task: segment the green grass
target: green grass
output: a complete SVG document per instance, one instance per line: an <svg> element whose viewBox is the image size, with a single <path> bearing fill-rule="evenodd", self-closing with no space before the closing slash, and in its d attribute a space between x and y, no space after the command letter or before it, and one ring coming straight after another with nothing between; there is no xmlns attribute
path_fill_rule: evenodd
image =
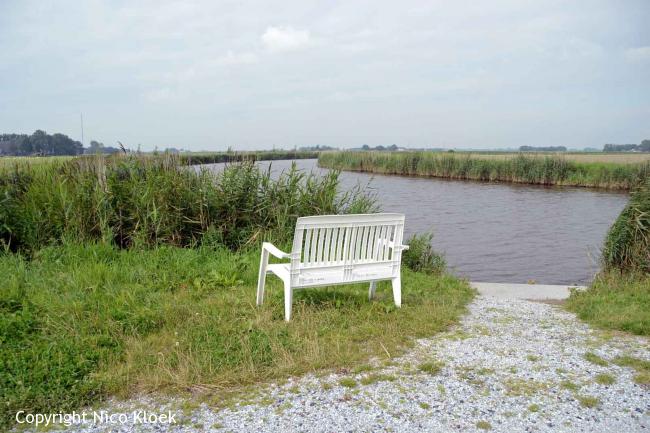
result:
<svg viewBox="0 0 650 433"><path fill-rule="evenodd" d="M0 254L0 273L4 278L0 290L0 381L0 424L6 426L17 409L33 412L66 411L99 401L109 395L127 396L138 391L174 392L197 389L229 390L237 387L322 369L360 365L372 357L398 354L416 338L430 336L455 323L474 293L466 283L448 275L430 275L403 269L403 307L395 310L388 284L379 283L377 301L368 302L365 284L298 291L295 296L293 322L283 322L282 288L278 279L268 277L268 296L261 308L254 307L259 252L256 248L235 253L221 246L190 249L162 245L153 249L121 249L107 244L63 245L36 250L28 260L17 254Z"/></svg>
<svg viewBox="0 0 650 433"><path fill-rule="evenodd" d="M486 430L491 430L492 428L491 424L487 421L481 420L476 423L476 427L479 429Z"/></svg>
<svg viewBox="0 0 650 433"><path fill-rule="evenodd" d="M574 291L566 303L566 307L577 314L579 318L593 325L603 329L611 329L624 331L640 335L650 335L650 275L625 274L611 272L599 275L586 291Z"/></svg>
<svg viewBox="0 0 650 433"><path fill-rule="evenodd" d="M319 166L344 170L389 174L519 183L594 187L627 190L633 189L646 179L650 178L650 161L634 163L620 163L601 161L579 162L567 156L548 154L535 155L525 154L517 154L496 158L491 156L466 152L355 152L324 152L319 155Z"/></svg>

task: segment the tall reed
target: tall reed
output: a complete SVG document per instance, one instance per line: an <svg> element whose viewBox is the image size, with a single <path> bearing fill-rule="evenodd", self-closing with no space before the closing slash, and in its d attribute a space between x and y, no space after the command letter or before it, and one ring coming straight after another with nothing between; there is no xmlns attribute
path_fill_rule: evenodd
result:
<svg viewBox="0 0 650 433"><path fill-rule="evenodd" d="M328 152L319 154L319 166L335 169L390 174L488 181L494 181L548 185L559 185L593 187L626 190L632 189L650 176L650 162L634 164L621 164L602 162L576 162L562 156L546 155L530 155L518 154L510 158L483 158L479 155L435 152Z"/></svg>
<svg viewBox="0 0 650 433"><path fill-rule="evenodd" d="M68 241L80 242L97 241L112 243L122 248L165 244L189 246L210 242L236 249L251 244L262 237L282 242L290 238L296 218L301 215L373 211L374 201L359 189L345 192L339 190L338 172L331 172L321 177L305 174L293 168L274 180L268 172L264 172L251 162L232 164L219 173L182 167L177 156L167 155L155 158L132 156L111 157L95 156L35 165L24 164L0 171L0 243L12 250L34 250L47 245Z"/></svg>
<svg viewBox="0 0 650 433"><path fill-rule="evenodd" d="M648 179L642 187L632 193L630 201L611 228L607 236L603 250L603 263L605 270L630 271L650 275L650 179Z"/></svg>

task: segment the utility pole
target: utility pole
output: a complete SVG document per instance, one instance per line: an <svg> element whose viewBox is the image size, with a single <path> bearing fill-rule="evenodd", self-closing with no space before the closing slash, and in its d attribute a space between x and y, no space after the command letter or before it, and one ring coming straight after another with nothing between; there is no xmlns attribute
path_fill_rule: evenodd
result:
<svg viewBox="0 0 650 433"><path fill-rule="evenodd" d="M82 147L84 144L84 138L83 121L83 113L80 113L81 127L81 139Z"/></svg>

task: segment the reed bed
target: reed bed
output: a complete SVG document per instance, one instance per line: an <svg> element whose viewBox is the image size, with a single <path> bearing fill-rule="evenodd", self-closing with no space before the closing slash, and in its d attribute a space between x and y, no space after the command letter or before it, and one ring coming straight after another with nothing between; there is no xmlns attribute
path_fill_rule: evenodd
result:
<svg viewBox="0 0 650 433"><path fill-rule="evenodd" d="M415 152L328 152L319 154L319 166L335 169L396 175L435 177L454 179L550 185L559 185L603 188L621 190L631 190L650 177L650 161L629 164L604 162L577 162L561 155L536 155L520 154L507 158L486 157L469 153Z"/></svg>
<svg viewBox="0 0 650 433"><path fill-rule="evenodd" d="M96 156L46 162L9 164L0 171L0 245L13 251L34 251L44 246L64 242L106 242L122 248L137 246L150 247L163 244L179 246L194 246L205 242L216 243L235 249L255 244L262 238L282 243L291 237L296 217L306 215L373 211L374 200L359 189L344 192L338 190L338 172L332 172L321 177L305 174L293 168L275 180L251 162L231 164L218 174L205 170L189 170L181 165L178 157L171 155L157 157L126 155L108 157Z"/></svg>
<svg viewBox="0 0 650 433"><path fill-rule="evenodd" d="M642 163L650 160L650 153L632 152L621 152L617 153L609 152L515 152L493 151L459 151L450 153L481 159L510 159L522 154L533 157L561 157L570 161L577 162L596 162L611 163L634 164Z"/></svg>
<svg viewBox="0 0 650 433"><path fill-rule="evenodd" d="M631 272L646 274L650 275L650 178L641 187L632 192L630 201L611 228L608 233L603 250L603 268L608 271Z"/></svg>

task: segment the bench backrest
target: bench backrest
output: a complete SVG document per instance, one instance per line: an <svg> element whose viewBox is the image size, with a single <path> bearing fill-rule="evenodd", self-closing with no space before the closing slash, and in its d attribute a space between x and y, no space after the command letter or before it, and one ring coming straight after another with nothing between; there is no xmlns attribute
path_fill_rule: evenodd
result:
<svg viewBox="0 0 650 433"><path fill-rule="evenodd" d="M393 245L402 245L405 218L403 214L387 213L379 214L359 214L312 216L298 218L295 230L291 258L291 271L293 283L298 283L298 276L303 271L312 271L340 268L345 270L346 280L355 280L352 270L359 267L367 267L377 264L389 265L398 274L402 251L393 249Z"/></svg>

